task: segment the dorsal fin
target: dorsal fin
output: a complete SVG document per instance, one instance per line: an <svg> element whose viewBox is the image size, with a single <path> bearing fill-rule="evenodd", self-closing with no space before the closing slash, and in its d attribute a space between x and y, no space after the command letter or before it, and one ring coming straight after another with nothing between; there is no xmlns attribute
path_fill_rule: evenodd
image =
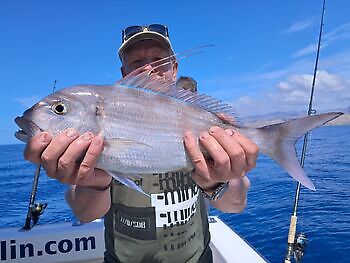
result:
<svg viewBox="0 0 350 263"><path fill-rule="evenodd" d="M152 67L152 64L159 62L158 61L144 66L132 72L128 75L122 79L115 83L115 85L120 85L129 88L135 88L150 91L174 98L186 103L190 104L215 114L221 113L229 116L235 118L235 112L232 106L227 103L212 97L208 95L201 94L187 90L176 87L176 83L173 81L165 79L165 77L159 75L155 70L157 67ZM166 64L172 62L164 62L162 66Z"/></svg>

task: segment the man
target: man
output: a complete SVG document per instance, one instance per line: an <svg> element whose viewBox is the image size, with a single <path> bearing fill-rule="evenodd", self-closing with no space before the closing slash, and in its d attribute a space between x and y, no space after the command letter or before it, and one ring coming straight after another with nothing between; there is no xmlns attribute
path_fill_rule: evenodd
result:
<svg viewBox="0 0 350 263"><path fill-rule="evenodd" d="M197 83L193 78L186 76L180 76L178 80L176 82L176 87L180 89L187 89L193 92L197 92Z"/></svg>
<svg viewBox="0 0 350 263"><path fill-rule="evenodd" d="M174 171L164 174L145 175L135 178L135 183L141 187L150 197L135 191L115 181L104 171L95 168L96 162L103 149L103 140L100 136L89 133L79 135L74 129L69 129L53 138L45 131L31 139L25 150L25 158L36 163L41 163L50 177L71 185L66 194L66 199L76 215L81 221L86 222L105 216L105 239L106 245L105 262L213 262L209 244L209 236L206 207L203 196L210 200L213 206L225 212L241 212L246 204L246 197L250 182L245 175L255 164L258 152L257 146L234 130L224 130L218 127L212 127L207 131L202 131L199 142L212 158L206 160L199 148L196 138L189 132L184 135L185 146L194 166L192 174ZM144 65L150 64L158 74L172 81L176 80L178 65L174 58L168 58L169 63L157 66L153 62L166 58L173 54L167 28L162 25L156 25L130 27L123 30L122 44L118 52L122 63L121 72L124 77ZM78 162L83 154L83 161Z"/></svg>

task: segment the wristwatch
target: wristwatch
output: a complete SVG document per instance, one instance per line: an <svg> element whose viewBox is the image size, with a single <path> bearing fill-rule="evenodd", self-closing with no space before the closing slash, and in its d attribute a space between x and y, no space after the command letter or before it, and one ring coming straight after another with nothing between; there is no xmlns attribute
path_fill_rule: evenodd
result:
<svg viewBox="0 0 350 263"><path fill-rule="evenodd" d="M200 187L199 187L203 195L203 197L211 201L214 201L220 199L224 194L227 190L229 186L229 182L225 182L227 183L219 183L217 187L215 189L211 194L208 194L205 190Z"/></svg>

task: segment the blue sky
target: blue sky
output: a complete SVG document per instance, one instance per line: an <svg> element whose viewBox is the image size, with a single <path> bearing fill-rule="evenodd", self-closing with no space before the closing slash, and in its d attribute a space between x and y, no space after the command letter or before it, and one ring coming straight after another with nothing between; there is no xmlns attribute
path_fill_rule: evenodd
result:
<svg viewBox="0 0 350 263"><path fill-rule="evenodd" d="M197 79L200 92L209 94L232 103L241 115L254 115L278 111L306 111L310 90L318 37L322 0L276 1L131 1L47 1L3 0L0 3L0 75L1 95L0 144L18 143L13 134L17 129L13 119L34 103L52 91L53 80L57 80L57 89L76 84L110 84L120 78L120 63L116 55L120 42L121 29L129 25L159 23L168 24L174 49L179 53L200 45L211 44L215 46L204 49L202 53L180 60L180 75L188 75ZM327 1L323 43L320 59L318 79L315 96L315 107L321 111L350 107L350 2L345 0Z"/></svg>

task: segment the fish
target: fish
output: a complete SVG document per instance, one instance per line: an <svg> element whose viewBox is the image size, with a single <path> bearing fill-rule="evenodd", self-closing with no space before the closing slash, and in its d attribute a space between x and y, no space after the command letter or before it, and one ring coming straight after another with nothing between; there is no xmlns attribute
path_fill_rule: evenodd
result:
<svg viewBox="0 0 350 263"><path fill-rule="evenodd" d="M142 189L133 182L133 175L141 175L179 171L193 171L193 165L186 151L183 138L185 133L189 131L193 133L199 146L198 138L201 132L207 130L214 125L227 129L235 130L252 140L259 148L259 152L268 156L274 160L293 178L307 188L315 191L315 186L298 162L295 146L297 140L312 129L319 127L343 114L342 112L332 112L309 116L257 128L247 127L230 122L219 116L235 118L235 112L232 105L205 94L195 93L185 89L177 88L174 82L161 77L155 73L148 67L143 67L136 72L123 78L112 85L78 85L67 87L47 96L25 111L23 115L15 118L15 122L21 128L15 134L16 138L24 142L28 142L30 138L41 131L47 131L54 136L69 128L74 128L81 134L89 131L95 134L101 134L104 139L104 149L95 167L105 170L118 181L127 186L145 194ZM201 148L206 156L205 150Z"/></svg>

